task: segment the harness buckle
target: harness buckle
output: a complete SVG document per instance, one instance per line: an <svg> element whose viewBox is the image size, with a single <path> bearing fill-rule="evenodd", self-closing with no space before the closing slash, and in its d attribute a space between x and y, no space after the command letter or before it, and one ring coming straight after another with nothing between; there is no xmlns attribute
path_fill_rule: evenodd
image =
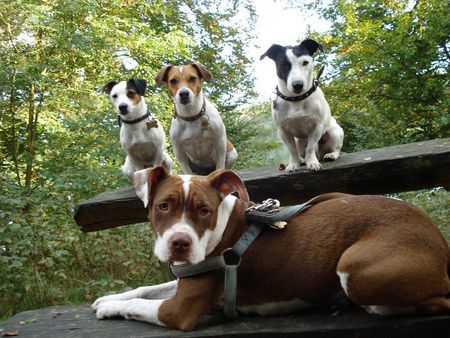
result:
<svg viewBox="0 0 450 338"><path fill-rule="evenodd" d="M231 265L238 266L241 264L241 260L242 260L241 256L234 251L233 250L231 247L224 250L221 255L223 256L224 260L226 265Z"/></svg>

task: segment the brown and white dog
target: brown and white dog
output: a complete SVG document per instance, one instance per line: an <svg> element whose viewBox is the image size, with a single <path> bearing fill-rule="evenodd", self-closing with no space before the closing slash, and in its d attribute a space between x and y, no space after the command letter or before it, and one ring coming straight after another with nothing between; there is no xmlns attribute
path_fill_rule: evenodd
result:
<svg viewBox="0 0 450 338"><path fill-rule="evenodd" d="M203 81L209 82L212 77L210 72L201 64L197 62L182 66L164 66L155 78L157 86L166 82L170 96L174 99L174 116L171 124L170 133L174 153L181 166L184 174L207 174L217 169L231 168L237 159L238 155L234 147L227 138L226 129L218 111L203 94L202 87Z"/></svg>
<svg viewBox="0 0 450 338"><path fill-rule="evenodd" d="M284 230L278 231L268 229L259 236L244 255L238 269L237 308L242 313L274 314L290 312L324 302L343 290L351 301L363 307L370 313L385 314L420 311L431 313L450 311L450 299L446 298L450 291L448 271L450 263L450 250L445 240L430 218L424 212L405 202L378 196L360 196L332 193L288 221ZM136 193L149 208L149 216L156 240L155 253L161 261L197 263L208 257L220 255L224 249L231 247L246 229L245 211L250 204L243 184L237 175L227 170L216 171L207 176L171 176L162 166L135 172ZM224 271L215 271L158 285L140 288L120 294L101 297L92 305L98 319L120 316L187 331L194 329L201 317L224 296ZM238 191L240 199L230 193Z"/></svg>

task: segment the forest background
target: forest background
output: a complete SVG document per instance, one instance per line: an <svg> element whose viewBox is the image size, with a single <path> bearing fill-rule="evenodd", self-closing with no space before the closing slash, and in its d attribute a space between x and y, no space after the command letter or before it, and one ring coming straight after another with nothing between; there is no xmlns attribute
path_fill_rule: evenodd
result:
<svg viewBox="0 0 450 338"><path fill-rule="evenodd" d="M20 311L59 304L91 302L96 296L162 281L158 264L152 253L152 239L148 224L139 224L88 234L81 233L73 220L73 208L77 201L90 198L104 191L129 185L119 169L125 157L119 145L116 116L106 96L96 96L96 90L108 81L135 77L147 79L149 84L145 100L167 129L170 125L172 105L165 89L156 87L152 80L162 65L200 61L213 73L213 82L206 85L205 90L221 113L231 139L240 154L236 169L275 165L286 160L287 156L271 120L269 102L256 103L252 63L247 50L254 37L256 17L254 1L166 0L142 1L120 0L15 0L1 3L0 20L0 320ZM278 0L280 6L313 10L332 24L326 32L316 32L312 26L308 35L323 43L326 52L317 56L316 63L325 64L327 71L320 82L335 116L346 132L344 151L348 152L450 136L449 97L450 33L449 3L441 0L414 1L388 0L311 0L299 5L297 1ZM397 195L416 204L430 213L449 241L449 193L441 188Z"/></svg>

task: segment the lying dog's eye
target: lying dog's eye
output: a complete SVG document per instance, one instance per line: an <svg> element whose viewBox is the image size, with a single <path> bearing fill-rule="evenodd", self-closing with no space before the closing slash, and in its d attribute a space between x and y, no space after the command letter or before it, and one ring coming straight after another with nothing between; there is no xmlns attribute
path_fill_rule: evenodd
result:
<svg viewBox="0 0 450 338"><path fill-rule="evenodd" d="M133 98L136 94L137 93L132 92L128 92L127 95L129 98Z"/></svg>
<svg viewBox="0 0 450 338"><path fill-rule="evenodd" d="M116 94L112 95L112 98L116 99L118 96L119 95Z"/></svg>
<svg viewBox="0 0 450 338"><path fill-rule="evenodd" d="M171 85L176 85L178 81L177 79L172 79L169 81Z"/></svg>
<svg viewBox="0 0 450 338"><path fill-rule="evenodd" d="M192 76L189 78L190 83L191 82L195 82L196 81L196 77Z"/></svg>
<svg viewBox="0 0 450 338"><path fill-rule="evenodd" d="M169 203L165 202L160 204L159 203L158 208L162 211L168 211L169 207Z"/></svg>
<svg viewBox="0 0 450 338"><path fill-rule="evenodd" d="M202 207L199 211L200 215L202 216L206 216L210 212L208 208L204 207Z"/></svg>
<svg viewBox="0 0 450 338"><path fill-rule="evenodd" d="M309 61L303 61L303 66L307 66L309 63Z"/></svg>

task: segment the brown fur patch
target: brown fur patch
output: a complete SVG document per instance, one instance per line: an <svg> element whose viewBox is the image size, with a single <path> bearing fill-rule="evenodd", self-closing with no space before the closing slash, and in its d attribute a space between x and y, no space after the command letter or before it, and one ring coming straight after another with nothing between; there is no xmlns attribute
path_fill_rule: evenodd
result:
<svg viewBox="0 0 450 338"><path fill-rule="evenodd" d="M191 65L186 65L182 66L175 66L170 69L167 75L167 83L169 92L172 97L175 96L179 89L183 87L189 87L196 96L200 93L202 85L202 77L198 70L195 66Z"/></svg>
<svg viewBox="0 0 450 338"><path fill-rule="evenodd" d="M234 147L231 142L227 139L227 143L226 150L228 152L232 151L234 148Z"/></svg>

